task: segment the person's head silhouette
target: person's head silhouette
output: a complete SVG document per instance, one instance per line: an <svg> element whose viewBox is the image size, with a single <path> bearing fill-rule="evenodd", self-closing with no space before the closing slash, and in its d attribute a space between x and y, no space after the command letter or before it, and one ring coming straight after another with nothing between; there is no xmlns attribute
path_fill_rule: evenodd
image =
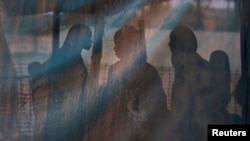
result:
<svg viewBox="0 0 250 141"><path fill-rule="evenodd" d="M172 53L172 64L175 66L183 64L187 61L186 58L188 55L189 54L195 53L197 49L197 41L196 37L194 33L190 28L182 26L177 26L179 27L175 27L170 34L170 40L169 44L168 44Z"/></svg>
<svg viewBox="0 0 250 141"><path fill-rule="evenodd" d="M229 58L228 56L224 51L220 50L215 50L217 51L212 52L210 58L210 66L212 71L215 72L223 72L228 74L230 78L230 67Z"/></svg>
<svg viewBox="0 0 250 141"><path fill-rule="evenodd" d="M70 29L65 40L62 48L63 52L68 53L73 51L77 53L80 53L82 49L89 50L91 48L92 38L91 40L92 34L91 30L88 26L81 24L77 24L79 25L75 25L72 27Z"/></svg>
<svg viewBox="0 0 250 141"><path fill-rule="evenodd" d="M117 31L114 36L114 41L115 45L114 49L117 56L121 61L134 61L139 59L140 60L146 62L146 48L143 44L142 41L142 36L139 30L132 26L127 25Z"/></svg>
<svg viewBox="0 0 250 141"><path fill-rule="evenodd" d="M83 49L88 50L91 48L92 40L92 33L90 27L86 25L82 24L79 24L75 25L70 28L62 46L58 51L53 54L48 62L49 62L48 70L53 70L58 68L59 67L63 67L66 62L70 62L75 60L73 59L79 58L81 57L81 53Z"/></svg>
<svg viewBox="0 0 250 141"><path fill-rule="evenodd" d="M38 76L38 75L41 70L40 66L41 68L41 64L38 62L31 62L28 66L28 71L31 77L33 78Z"/></svg>
<svg viewBox="0 0 250 141"><path fill-rule="evenodd" d="M169 41L170 50L173 52L177 51L186 52L196 52L197 48L197 40L194 33L193 32L190 28L182 26L177 26L179 27L174 28L171 33L170 36L170 43Z"/></svg>

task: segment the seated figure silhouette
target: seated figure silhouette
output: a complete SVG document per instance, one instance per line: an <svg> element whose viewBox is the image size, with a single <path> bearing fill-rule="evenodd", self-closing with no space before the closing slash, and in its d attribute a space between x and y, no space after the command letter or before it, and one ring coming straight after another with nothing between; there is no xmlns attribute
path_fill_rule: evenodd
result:
<svg viewBox="0 0 250 141"><path fill-rule="evenodd" d="M48 70L48 77L49 89L47 114L45 124L44 136L44 140L49 141L80 141L83 137L83 132L84 128L83 121L83 99L87 76L87 70L82 59L81 54L82 49L89 50L91 46L91 40L92 32L88 26L79 24L71 27L68 33L63 45L58 52L47 61Z"/></svg>
<svg viewBox="0 0 250 141"><path fill-rule="evenodd" d="M195 35L191 29L187 27L182 26L178 26L173 29L170 34L170 40L169 45L171 53L172 53L171 58L172 65L174 66L175 71L174 80L172 88L172 98L171 102L172 120L172 131L170 135L171 140L190 141L198 140L202 140L206 139L206 132L207 124L212 121L210 117L209 119L208 111L212 109L212 103L208 103L209 99L214 96L214 82L208 61L204 59L196 52L197 48L197 40Z"/></svg>
<svg viewBox="0 0 250 141"><path fill-rule="evenodd" d="M150 139L156 130L157 126L161 124L162 120L167 116L167 110L166 97L163 89L161 80L156 69L147 62L146 49L141 32L134 27L126 25L115 33L114 40L115 45L114 49L117 56L120 60L111 66L109 70L107 84L104 93L107 97L107 101L109 101L109 106L103 120L104 130L102 139L112 141L141 141L150 140Z"/></svg>

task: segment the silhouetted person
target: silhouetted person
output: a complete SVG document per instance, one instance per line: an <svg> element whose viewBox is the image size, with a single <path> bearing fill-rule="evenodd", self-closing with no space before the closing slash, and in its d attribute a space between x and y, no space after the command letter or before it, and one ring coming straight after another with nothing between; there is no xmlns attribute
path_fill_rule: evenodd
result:
<svg viewBox="0 0 250 141"><path fill-rule="evenodd" d="M213 73L216 86L216 95L215 99L211 99L211 101L209 101L218 107L211 112L213 113L209 113L213 116L212 118L214 122L214 123L221 124L243 124L242 120L240 116L236 114L232 114L227 111L227 107L230 101L231 97L230 87L231 83L231 75L229 59L228 55L223 51L221 50L217 50L213 52L212 53L210 57L210 62L209 60L211 70Z"/></svg>
<svg viewBox="0 0 250 141"><path fill-rule="evenodd" d="M115 45L114 49L117 56L120 60L118 61L110 67L108 77L106 88L104 92L107 96L107 101L109 101L109 107L105 116L106 120L103 120L104 128L105 132L103 136L104 140L115 141L139 141L150 140L150 139L156 130L157 126L161 124L162 120L167 116L167 110L166 97L163 89L161 80L156 69L151 64L147 63L146 48L140 31L131 26L124 26L115 33L114 40Z"/></svg>
<svg viewBox="0 0 250 141"><path fill-rule="evenodd" d="M213 74L216 86L216 92L217 97L216 98L209 102L213 102L217 107L216 109L212 109L214 110L213 115L213 119L219 124L224 124L226 123L227 109L227 105L229 104L231 96L230 89L231 80L230 67L228 55L223 51L219 50L212 52L210 58L210 62L209 60L211 70Z"/></svg>
<svg viewBox="0 0 250 141"><path fill-rule="evenodd" d="M179 26L174 28L170 34L170 40L169 44L170 50L172 54L171 58L172 64L175 69L175 75L172 90L172 100L171 104L172 116L172 127L169 128L173 130L170 134L170 139L172 140L187 141L202 140L206 139L206 134L207 123L211 122L208 114L207 113L212 107L212 103L208 103L209 99L214 96L214 91L213 93L214 86L212 74L209 67L209 63L205 60L196 52L197 48L197 40L195 35L192 30L187 27Z"/></svg>
<svg viewBox="0 0 250 141"><path fill-rule="evenodd" d="M89 50L91 46L91 38L92 34L90 28L84 25L76 25L71 27L65 40L63 45L59 51L48 61L48 73L49 89L48 104L47 115L45 125L45 137L44 135L46 141L77 141L82 140L83 136L84 129L83 120L83 99L87 76L87 70L82 59L81 54L82 49Z"/></svg>

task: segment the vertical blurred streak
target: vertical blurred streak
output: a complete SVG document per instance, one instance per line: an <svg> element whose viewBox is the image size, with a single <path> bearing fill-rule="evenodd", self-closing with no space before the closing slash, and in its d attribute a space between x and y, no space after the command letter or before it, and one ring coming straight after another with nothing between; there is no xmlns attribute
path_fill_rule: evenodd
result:
<svg viewBox="0 0 250 141"><path fill-rule="evenodd" d="M0 128L0 141L2 137L3 140L14 140L14 137L17 137L18 133L17 118L18 100L17 85L17 81L15 72L13 64L11 57L10 51L9 51L2 27L2 15L0 18ZM1 9L0 11L2 11L3 7L2 3L0 7Z"/></svg>
<svg viewBox="0 0 250 141"><path fill-rule="evenodd" d="M249 86L250 74L249 70L250 64L249 62L250 58L250 35L250 26L249 28L250 20L250 11L249 7L250 5L250 1L246 0L242 0L244 1L241 1L241 8L240 6L241 14L241 27L240 31L241 41L241 61L242 79L242 89L239 97L244 100L242 102L241 104L242 106L242 117L246 124L248 124L250 123L249 118L249 108L248 108L250 105L248 104L249 98L249 91L250 87Z"/></svg>
<svg viewBox="0 0 250 141"><path fill-rule="evenodd" d="M53 43L52 48L52 55L53 55L57 52L59 48L60 28L60 12L59 5L60 3L59 2L61 1L57 0L56 0L55 4L55 8L53 14L53 34L52 45Z"/></svg>
<svg viewBox="0 0 250 141"><path fill-rule="evenodd" d="M142 12L142 15L139 20L139 24L138 25L141 36L139 37L143 39L141 39L142 43L141 41L141 46L145 46L146 49L146 45L145 32L145 20L144 19L145 13L144 9ZM146 50L142 50L140 51L141 53L145 51Z"/></svg>
<svg viewBox="0 0 250 141"><path fill-rule="evenodd" d="M93 46L91 60L90 76L88 89L89 94L93 94L97 93L98 83L99 85L98 81L100 70L100 66L102 55L102 40L104 32L104 12L101 6L103 5L101 4L96 4L95 7L95 15L94 32Z"/></svg>
<svg viewBox="0 0 250 141"><path fill-rule="evenodd" d="M234 9L235 13L234 15L235 21L234 19L235 23L235 26L237 30L239 29L240 17L240 1L236 0L234 0L235 6L234 4Z"/></svg>
<svg viewBox="0 0 250 141"><path fill-rule="evenodd" d="M201 12L202 14L201 9L201 1L199 0L197 0L197 5L198 11L197 9L198 13L198 21L196 27L198 27L200 30L202 23L202 17L203 19Z"/></svg>

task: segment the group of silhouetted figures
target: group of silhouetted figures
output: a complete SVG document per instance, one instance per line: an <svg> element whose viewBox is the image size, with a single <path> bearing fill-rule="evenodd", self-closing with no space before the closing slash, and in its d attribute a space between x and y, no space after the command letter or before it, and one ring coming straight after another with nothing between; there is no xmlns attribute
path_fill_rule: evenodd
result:
<svg viewBox="0 0 250 141"><path fill-rule="evenodd" d="M197 40L194 33L187 27L175 27L170 34L170 38L169 47L172 54L171 60L175 70L174 82L172 87L171 102L171 110L167 109L167 99L163 88L161 79L157 71L152 65L147 62L145 39L142 31L132 26L127 25L118 30L114 36L114 51L119 60L109 68L108 78L105 89L97 96L89 100L86 91L88 73L81 56L81 49L89 50L91 46L91 38L92 34L90 28L84 25L76 25L70 29L63 45L49 60L42 64L38 62L34 62L29 65L29 71L32 77L31 82L35 120L35 139L39 140L54 141L78 141L83 140L106 141L197 141L206 140L207 128L207 124L238 124L242 123L240 117L227 112L227 106L231 98L230 87L231 80L230 75L230 68L228 56L225 52L219 50L212 53L209 62L204 59L196 52L197 48ZM95 101L90 105L85 105L88 100Z"/></svg>

